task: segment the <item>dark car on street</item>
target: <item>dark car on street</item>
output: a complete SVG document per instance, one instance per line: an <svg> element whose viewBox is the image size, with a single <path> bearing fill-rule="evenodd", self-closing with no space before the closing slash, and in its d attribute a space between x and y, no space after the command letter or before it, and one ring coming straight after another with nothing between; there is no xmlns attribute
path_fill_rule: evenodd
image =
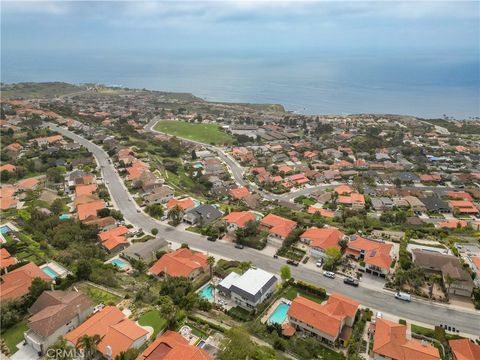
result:
<svg viewBox="0 0 480 360"><path fill-rule="evenodd" d="M209 241L215 242L218 238L215 236L208 236L207 239Z"/></svg>
<svg viewBox="0 0 480 360"><path fill-rule="evenodd" d="M286 261L287 263L288 264L296 267L297 266L300 264L296 261L289 259Z"/></svg>
<svg viewBox="0 0 480 360"><path fill-rule="evenodd" d="M355 286L353 287L358 287L359 285L359 281L356 279L348 277L347 277L345 278L344 278L343 282L348 285Z"/></svg>
<svg viewBox="0 0 480 360"><path fill-rule="evenodd" d="M244 245L240 244L235 244L235 248L239 249L243 249L244 247Z"/></svg>

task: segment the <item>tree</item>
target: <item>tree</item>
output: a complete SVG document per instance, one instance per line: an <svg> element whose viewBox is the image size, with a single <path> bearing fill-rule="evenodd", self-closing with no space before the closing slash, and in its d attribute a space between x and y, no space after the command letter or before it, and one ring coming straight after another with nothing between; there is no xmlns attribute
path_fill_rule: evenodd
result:
<svg viewBox="0 0 480 360"><path fill-rule="evenodd" d="M73 354L71 350L73 349L67 342L64 338L59 338L56 342L49 347L47 351L47 356L56 360L73 360Z"/></svg>
<svg viewBox="0 0 480 360"><path fill-rule="evenodd" d="M40 278L36 277L37 278L34 278L29 288L29 292L28 295L30 299L30 302L33 304L36 300L43 292L49 288L49 284L45 281Z"/></svg>
<svg viewBox="0 0 480 360"><path fill-rule="evenodd" d="M59 215L62 213L65 206L64 200L59 198L60 199L55 199L52 203L50 207L50 209L54 214Z"/></svg>
<svg viewBox="0 0 480 360"><path fill-rule="evenodd" d="M180 224L181 220L183 217L184 212L182 208L179 206L177 205L170 209L168 213L168 217L171 221L172 225L176 226Z"/></svg>
<svg viewBox="0 0 480 360"><path fill-rule="evenodd" d="M164 215L164 211L162 206L158 204L153 204L146 207L145 210L149 215L157 219L159 219Z"/></svg>
<svg viewBox="0 0 480 360"><path fill-rule="evenodd" d="M225 348L219 353L218 358L220 360L240 360L251 359L255 351L256 345L252 341L247 331L242 328L238 327L236 328L232 328L226 333L226 337L223 344Z"/></svg>
<svg viewBox="0 0 480 360"><path fill-rule="evenodd" d="M92 272L92 268L89 261L85 259L83 259L79 261L77 265L76 276L78 280L87 280L89 279Z"/></svg>
<svg viewBox="0 0 480 360"><path fill-rule="evenodd" d="M325 263L324 268L328 270L334 270L337 264L341 257L341 253L337 248L333 247L326 249L325 254Z"/></svg>
<svg viewBox="0 0 480 360"><path fill-rule="evenodd" d="M213 267L215 264L215 258L213 256L209 256L207 259L207 262L209 266L210 272L210 277L212 280L213 276Z"/></svg>
<svg viewBox="0 0 480 360"><path fill-rule="evenodd" d="M287 282L291 277L291 270L289 266L285 265L280 268L280 274L283 281L283 282Z"/></svg>
<svg viewBox="0 0 480 360"><path fill-rule="evenodd" d="M98 334L96 334L92 336L84 335L77 340L76 348L78 349L82 349L84 354L83 358L87 360L91 360L95 358L97 350L97 344L100 342L101 338Z"/></svg>
<svg viewBox="0 0 480 360"><path fill-rule="evenodd" d="M160 297L158 301L160 305L159 311L162 316L167 322L169 328L173 327L175 323L175 319L177 314L177 309L174 303L170 297L165 295Z"/></svg>
<svg viewBox="0 0 480 360"><path fill-rule="evenodd" d="M115 357L115 360L134 360L138 357L139 353L139 349L131 348L126 351L123 351Z"/></svg>
<svg viewBox="0 0 480 360"><path fill-rule="evenodd" d="M450 274L446 274L446 277L445 275L444 280L447 286L447 297L449 294L451 285L454 283L455 279L450 276Z"/></svg>
<svg viewBox="0 0 480 360"><path fill-rule="evenodd" d="M154 236L158 234L159 230L157 228L153 228L151 231L152 235L154 235Z"/></svg>

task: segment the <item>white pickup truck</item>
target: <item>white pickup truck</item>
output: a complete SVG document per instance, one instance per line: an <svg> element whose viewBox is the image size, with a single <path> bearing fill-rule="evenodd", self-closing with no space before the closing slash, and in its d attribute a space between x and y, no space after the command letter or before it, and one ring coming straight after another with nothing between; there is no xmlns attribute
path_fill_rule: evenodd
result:
<svg viewBox="0 0 480 360"><path fill-rule="evenodd" d="M395 293L395 298L401 300L410 302L411 300L411 295L403 292L399 292Z"/></svg>

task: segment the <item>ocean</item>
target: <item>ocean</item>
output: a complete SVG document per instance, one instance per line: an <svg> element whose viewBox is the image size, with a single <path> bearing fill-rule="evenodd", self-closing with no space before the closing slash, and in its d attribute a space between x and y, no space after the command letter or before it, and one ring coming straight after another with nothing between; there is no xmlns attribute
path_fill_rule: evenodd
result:
<svg viewBox="0 0 480 360"><path fill-rule="evenodd" d="M37 50L33 55L27 50L2 55L1 82L46 81L62 81L74 83L92 82L155 90L188 92L207 100L229 102L276 103L284 105L286 110L309 114L387 113L411 115L428 118L451 116L460 119L480 116L480 75L478 54L432 54L338 53L319 53L225 54L189 52L115 53L101 52L97 53L83 52L61 54Z"/></svg>

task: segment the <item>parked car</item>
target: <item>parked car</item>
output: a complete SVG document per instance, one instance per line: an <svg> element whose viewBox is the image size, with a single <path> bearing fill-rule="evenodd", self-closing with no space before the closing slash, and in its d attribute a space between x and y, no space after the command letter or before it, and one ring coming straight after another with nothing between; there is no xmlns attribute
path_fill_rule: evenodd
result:
<svg viewBox="0 0 480 360"><path fill-rule="evenodd" d="M168 216L164 215L166 216L162 216L160 220L163 221L167 220L168 218Z"/></svg>
<svg viewBox="0 0 480 360"><path fill-rule="evenodd" d="M356 279L349 277L345 277L347 278L344 278L343 282L348 285L355 286L353 287L358 287L359 285L359 281Z"/></svg>
<svg viewBox="0 0 480 360"><path fill-rule="evenodd" d="M300 264L298 262L294 260L289 259L286 261L287 263L288 264L296 267L297 266Z"/></svg>
<svg viewBox="0 0 480 360"><path fill-rule="evenodd" d="M333 279L335 278L335 273L334 273L330 271L324 271L323 274L323 276Z"/></svg>
<svg viewBox="0 0 480 360"><path fill-rule="evenodd" d="M383 314L380 312L376 312L376 317L375 315L376 319L382 319L383 318Z"/></svg>
<svg viewBox="0 0 480 360"><path fill-rule="evenodd" d="M215 236L208 236L207 239L209 241L215 242L218 238Z"/></svg>
<svg viewBox="0 0 480 360"><path fill-rule="evenodd" d="M274 259L278 259L278 255L274 254L273 257Z"/></svg>
<svg viewBox="0 0 480 360"><path fill-rule="evenodd" d="M399 292L395 293L395 298L401 300L410 302L411 300L411 295L403 292Z"/></svg>
<svg viewBox="0 0 480 360"><path fill-rule="evenodd" d="M323 261L324 260L320 259L316 262L316 266L320 268L321 266L322 268L323 262Z"/></svg>
<svg viewBox="0 0 480 360"><path fill-rule="evenodd" d="M238 244L235 244L235 248L239 249L243 249L244 247L244 245L240 244L236 243Z"/></svg>

